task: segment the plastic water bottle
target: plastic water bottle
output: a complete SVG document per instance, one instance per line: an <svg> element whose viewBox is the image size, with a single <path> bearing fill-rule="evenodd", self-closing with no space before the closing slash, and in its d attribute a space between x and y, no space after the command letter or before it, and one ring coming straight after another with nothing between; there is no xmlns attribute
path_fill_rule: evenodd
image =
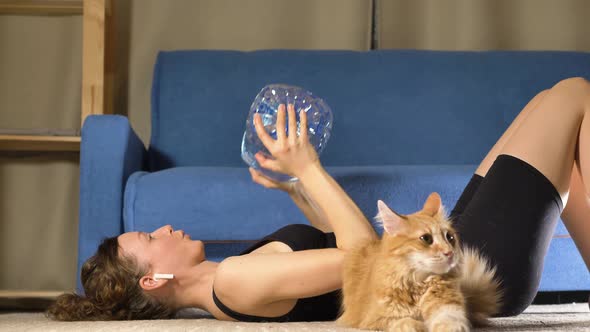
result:
<svg viewBox="0 0 590 332"><path fill-rule="evenodd" d="M276 123L279 104L294 104L297 122L297 136L300 132L300 112L306 112L308 121L308 135L310 142L319 156L324 149L330 136L333 122L333 115L329 106L321 99L300 87L281 84L272 84L264 87L256 96L250 108L242 141L241 152L242 159L250 166L260 171L265 175L279 182L292 181L297 181L297 178L267 170L259 165L254 156L260 150L266 158L273 158L257 136L254 124L254 113L260 113L264 128L273 139L277 139ZM288 117L286 112L286 129L287 135L292 135L288 131Z"/></svg>

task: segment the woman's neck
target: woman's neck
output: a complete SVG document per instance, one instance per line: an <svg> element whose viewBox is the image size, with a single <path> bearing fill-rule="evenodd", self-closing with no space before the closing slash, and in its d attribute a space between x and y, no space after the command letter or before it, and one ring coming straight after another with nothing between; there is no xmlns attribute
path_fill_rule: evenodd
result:
<svg viewBox="0 0 590 332"><path fill-rule="evenodd" d="M187 271L187 273L183 275L175 276L176 282L174 294L174 298L176 303L175 307L179 308L199 308L210 312L210 308L214 304L212 300L212 289L216 271L219 263L210 261L204 261Z"/></svg>

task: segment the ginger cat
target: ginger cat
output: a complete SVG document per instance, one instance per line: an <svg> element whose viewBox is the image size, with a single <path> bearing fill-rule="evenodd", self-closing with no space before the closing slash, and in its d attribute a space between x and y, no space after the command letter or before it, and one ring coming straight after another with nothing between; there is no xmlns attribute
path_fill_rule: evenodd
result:
<svg viewBox="0 0 590 332"><path fill-rule="evenodd" d="M445 215L440 196L433 192L425 202L422 210L410 215L402 216L389 209L383 201L378 201L378 214L376 218L385 227L382 239L369 242L347 253L343 264L342 313L337 324L350 327L391 331L469 331L472 323L478 325L486 323L488 318L498 311L500 298L499 285L494 276L496 270L489 267L488 262L475 251L470 249L461 249L457 235Z"/></svg>

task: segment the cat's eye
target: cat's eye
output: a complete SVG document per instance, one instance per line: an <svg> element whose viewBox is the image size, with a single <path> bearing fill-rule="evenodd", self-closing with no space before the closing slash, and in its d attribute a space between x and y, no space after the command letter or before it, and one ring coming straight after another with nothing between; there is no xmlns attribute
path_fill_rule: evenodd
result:
<svg viewBox="0 0 590 332"><path fill-rule="evenodd" d="M448 232L447 234L446 232L446 238L449 243L453 245L455 244L455 237L452 233Z"/></svg>
<svg viewBox="0 0 590 332"><path fill-rule="evenodd" d="M421 240L425 243L429 245L431 245L433 243L433 239L432 235L428 234L425 234L421 236L420 239Z"/></svg>

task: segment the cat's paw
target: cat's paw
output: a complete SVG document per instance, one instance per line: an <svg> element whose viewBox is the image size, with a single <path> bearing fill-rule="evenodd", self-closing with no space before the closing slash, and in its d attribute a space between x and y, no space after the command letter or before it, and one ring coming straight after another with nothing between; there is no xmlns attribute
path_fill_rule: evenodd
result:
<svg viewBox="0 0 590 332"><path fill-rule="evenodd" d="M429 318L426 322L429 331L434 332L466 332L470 331L470 325L463 309L457 306L442 306L432 315Z"/></svg>
<svg viewBox="0 0 590 332"><path fill-rule="evenodd" d="M387 331L390 332L427 332L426 325L421 321L416 320L411 318L403 318L392 322L388 327Z"/></svg>
<svg viewBox="0 0 590 332"><path fill-rule="evenodd" d="M335 321L336 325L342 327L357 327L358 324L354 324L351 317L345 313Z"/></svg>
<svg viewBox="0 0 590 332"><path fill-rule="evenodd" d="M430 330L432 332L469 332L470 328L469 324L465 321L459 320L438 320L440 321L435 321L429 324Z"/></svg>

